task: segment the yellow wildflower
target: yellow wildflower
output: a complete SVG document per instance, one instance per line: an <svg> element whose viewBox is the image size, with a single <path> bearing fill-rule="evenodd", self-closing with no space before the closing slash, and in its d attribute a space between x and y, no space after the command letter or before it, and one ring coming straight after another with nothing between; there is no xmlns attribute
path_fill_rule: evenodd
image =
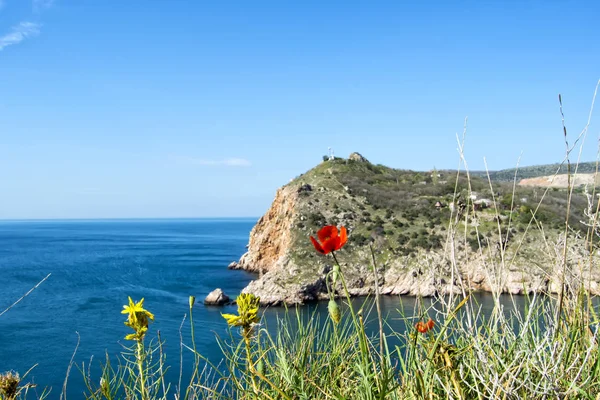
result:
<svg viewBox="0 0 600 400"><path fill-rule="evenodd" d="M124 310L121 311L122 314L129 314L128 321L130 324L134 324L137 319L142 319L146 317L150 319L150 320L154 320L154 315L148 311L143 308L144 297L139 302L135 303L130 296L128 297L129 305L123 305Z"/></svg>
<svg viewBox="0 0 600 400"><path fill-rule="evenodd" d="M222 314L222 317L226 319L228 325L233 326L240 326L242 325L241 320L242 322L241 316L233 314Z"/></svg>
<svg viewBox="0 0 600 400"><path fill-rule="evenodd" d="M222 314L223 318L225 318L229 326L234 326L241 327L243 330L245 335L249 334L253 326L258 323L260 319L258 315L260 302L260 298L252 294L242 293L236 300L238 308L238 315L232 314Z"/></svg>
<svg viewBox="0 0 600 400"><path fill-rule="evenodd" d="M123 306L125 309L120 312L123 314L128 314L127 321L124 322L125 325L133 329L135 333L127 335L124 339L128 340L134 340L141 341L148 330L149 320L154 321L154 315L143 308L144 299L142 298L139 302L135 303L130 296L129 298L128 296L129 304Z"/></svg>

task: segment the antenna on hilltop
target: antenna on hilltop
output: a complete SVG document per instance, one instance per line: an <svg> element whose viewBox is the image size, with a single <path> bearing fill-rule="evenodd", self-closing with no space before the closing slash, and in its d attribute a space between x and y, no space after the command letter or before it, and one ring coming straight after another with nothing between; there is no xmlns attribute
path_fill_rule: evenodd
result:
<svg viewBox="0 0 600 400"><path fill-rule="evenodd" d="M330 147L328 147L328 156L329 160L334 160L335 156L334 158L334 152L332 148Z"/></svg>

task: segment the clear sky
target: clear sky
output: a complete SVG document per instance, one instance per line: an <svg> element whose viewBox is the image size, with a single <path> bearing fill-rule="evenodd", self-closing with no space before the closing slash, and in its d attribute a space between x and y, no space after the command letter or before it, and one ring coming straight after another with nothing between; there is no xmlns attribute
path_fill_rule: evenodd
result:
<svg viewBox="0 0 600 400"><path fill-rule="evenodd" d="M317 164L330 145L340 157L357 150L373 162L406 169L456 168L458 164L456 137L468 115L466 154L470 169L484 169L484 156L490 169L513 168L522 152L521 165L559 162L565 153L557 94L562 93L571 142L585 125L600 72L600 1L411 1L293 1L25 0L0 0L0 218L68 218L261 216L269 206L278 187ZM600 129L595 117L582 158L595 161Z"/></svg>

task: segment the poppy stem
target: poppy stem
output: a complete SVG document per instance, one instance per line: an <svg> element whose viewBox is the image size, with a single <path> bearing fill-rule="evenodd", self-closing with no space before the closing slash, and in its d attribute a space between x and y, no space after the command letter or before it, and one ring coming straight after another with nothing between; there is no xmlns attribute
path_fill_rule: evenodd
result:
<svg viewBox="0 0 600 400"><path fill-rule="evenodd" d="M355 312L351 301L351 297L347 286L343 272L341 271L341 267L339 261L338 261L334 251L331 252L333 258L335 262L340 268L340 274L339 274L347 301L347 304L351 314L354 325L357 330L360 336L359 340L361 349L361 354L366 357L368 357L368 347L364 335L364 326L357 316Z"/></svg>
<svg viewBox="0 0 600 400"><path fill-rule="evenodd" d="M341 270L341 266L336 257L335 252L336 251L331 251L331 253L335 262Z"/></svg>

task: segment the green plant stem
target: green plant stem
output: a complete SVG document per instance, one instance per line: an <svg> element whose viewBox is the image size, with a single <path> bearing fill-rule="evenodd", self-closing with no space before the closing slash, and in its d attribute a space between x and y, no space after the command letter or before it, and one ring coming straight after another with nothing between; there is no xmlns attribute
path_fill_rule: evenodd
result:
<svg viewBox="0 0 600 400"><path fill-rule="evenodd" d="M567 129L566 129L562 103L562 97L559 93L559 102L566 149L567 175L567 202L565 226L565 237L562 258L562 272L558 306L555 319L555 338L560 327L561 318L563 306L567 268L567 260L569 225L569 217L572 197L571 172L571 164L569 158L569 152L570 154L569 145L567 139Z"/></svg>
<svg viewBox="0 0 600 400"><path fill-rule="evenodd" d="M343 272L341 271L341 267L338 261L334 251L331 252L333 257L336 264L340 267L340 271L339 275L341 279L342 285L348 302L348 306L356 329L359 336L359 341L361 353L362 354L366 365L369 361L369 357L368 356L369 352L368 347L364 333L364 325L359 321L357 316L354 311L350 296L345 279Z"/></svg>
<svg viewBox="0 0 600 400"><path fill-rule="evenodd" d="M255 371L252 360L251 353L251 349L250 340L248 336L249 334L245 331L243 332L246 354L246 360L248 371L250 372L250 376L253 390L254 394L258 396L258 391L254 375L255 375Z"/></svg>
<svg viewBox="0 0 600 400"><path fill-rule="evenodd" d="M191 335L191 339L194 356L194 371L190 379L190 383L186 389L185 399L188 399L191 387L194 379L197 375L199 366L199 358L196 346L195 339L195 328L193 318L193 306L190 305L189 310L190 319Z"/></svg>
<svg viewBox="0 0 600 400"><path fill-rule="evenodd" d="M379 290L378 279L375 256L374 251L372 246L370 244L369 248L371 253L373 270L374 274L374 281L376 301L376 306L378 317L380 340L381 366L383 367L384 362L385 346L385 337L383 329L383 319L381 307L380 295Z"/></svg>
<svg viewBox="0 0 600 400"><path fill-rule="evenodd" d="M354 324L358 327L358 320L353 308L352 304L350 299L351 299L345 280L344 275L341 271L341 267L335 255L335 252L331 252L332 255L336 264L340 267L340 271L339 275L341 280L344 291L346 297L348 302L348 306L352 316Z"/></svg>
<svg viewBox="0 0 600 400"><path fill-rule="evenodd" d="M259 371L255 369L253 363L250 364L252 374L259 377L262 381L266 382L270 387L277 391L280 396L285 399L290 400L290 397L283 392L280 388L273 383ZM247 339L246 342L247 355L251 363L250 352L250 346L249 339ZM258 390L255 386L255 391L258 395ZM253 380L253 384L255 385L254 378L252 375ZM262 395L266 396L263 392Z"/></svg>
<svg viewBox="0 0 600 400"><path fill-rule="evenodd" d="M380 296L377 269L376 265L375 254L371 244L369 247L371 253L374 278L375 296L376 306L378 319L379 329L380 360L380 370L383 375L383 381L387 382L388 378L387 373L387 368L385 367L386 361L386 352L387 344L385 334L383 328L383 317L381 307L381 301ZM385 391L382 386L379 391L380 396L385 396Z"/></svg>
<svg viewBox="0 0 600 400"><path fill-rule="evenodd" d="M138 339L137 344L137 363L139 376L140 386L140 392L143 400L149 400L146 385L146 381L144 371L144 362L145 358L143 341Z"/></svg>

